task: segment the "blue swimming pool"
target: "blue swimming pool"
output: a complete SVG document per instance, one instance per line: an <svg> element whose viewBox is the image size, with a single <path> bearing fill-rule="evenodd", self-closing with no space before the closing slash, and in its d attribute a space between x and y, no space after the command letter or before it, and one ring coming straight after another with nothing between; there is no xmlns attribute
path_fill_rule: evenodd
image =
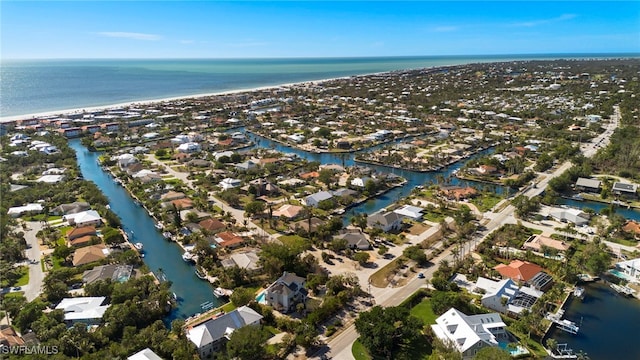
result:
<svg viewBox="0 0 640 360"><path fill-rule="evenodd" d="M511 356L515 356L527 354L529 353L528 350L523 347L519 345L518 345L514 348L508 348L509 342L504 341L502 340L500 341L499 342L499 347L509 352Z"/></svg>
<svg viewBox="0 0 640 360"><path fill-rule="evenodd" d="M260 304L263 304L265 301L265 291L262 291L256 298L256 302Z"/></svg>

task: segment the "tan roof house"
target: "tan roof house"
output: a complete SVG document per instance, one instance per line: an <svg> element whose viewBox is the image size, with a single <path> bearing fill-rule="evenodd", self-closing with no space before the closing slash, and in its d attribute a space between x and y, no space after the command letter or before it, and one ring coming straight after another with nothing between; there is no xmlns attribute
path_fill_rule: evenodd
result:
<svg viewBox="0 0 640 360"><path fill-rule="evenodd" d="M99 244L85 247L78 249L74 252L72 262L73 266L78 266L97 261L101 260L107 257L109 251L104 244Z"/></svg>

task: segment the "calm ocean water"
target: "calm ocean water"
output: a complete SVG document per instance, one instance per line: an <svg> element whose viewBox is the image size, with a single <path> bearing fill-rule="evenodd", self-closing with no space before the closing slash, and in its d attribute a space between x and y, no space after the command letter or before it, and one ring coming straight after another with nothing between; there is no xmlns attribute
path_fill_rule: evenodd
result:
<svg viewBox="0 0 640 360"><path fill-rule="evenodd" d="M544 55L461 56L362 58L272 59L195 59L187 60L177 59L155 60L3 60L0 67L0 117L13 116L60 110L109 105L121 103L244 89L290 83L397 70L461 64L512 60L574 58L594 58L621 57L621 55L591 54L587 55L565 54Z"/></svg>

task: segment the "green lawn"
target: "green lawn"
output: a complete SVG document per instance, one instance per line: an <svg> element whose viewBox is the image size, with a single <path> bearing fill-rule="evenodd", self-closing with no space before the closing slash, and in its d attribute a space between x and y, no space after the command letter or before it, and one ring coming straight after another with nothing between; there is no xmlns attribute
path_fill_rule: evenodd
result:
<svg viewBox="0 0 640 360"><path fill-rule="evenodd" d="M483 193L477 197L470 200L470 202L476 206L481 212L485 212L490 210L499 202L503 199L503 197L493 193Z"/></svg>
<svg viewBox="0 0 640 360"><path fill-rule="evenodd" d="M420 319L427 325L435 324L436 322L437 315L433 312L431 307L429 298L424 298L422 302L421 302L410 310L410 314Z"/></svg>
<svg viewBox="0 0 640 360"><path fill-rule="evenodd" d="M27 266L21 266L20 268L21 276L13 286L23 286L28 284L29 282L29 267Z"/></svg>
<svg viewBox="0 0 640 360"><path fill-rule="evenodd" d="M282 242L285 245L292 248L305 249L309 248L309 243L307 239L298 235L285 235L287 236L282 236L277 239Z"/></svg>
<svg viewBox="0 0 640 360"><path fill-rule="evenodd" d="M369 354L366 348L360 343L359 339L354 342L354 343L352 347L352 354L356 360L371 360L372 358Z"/></svg>

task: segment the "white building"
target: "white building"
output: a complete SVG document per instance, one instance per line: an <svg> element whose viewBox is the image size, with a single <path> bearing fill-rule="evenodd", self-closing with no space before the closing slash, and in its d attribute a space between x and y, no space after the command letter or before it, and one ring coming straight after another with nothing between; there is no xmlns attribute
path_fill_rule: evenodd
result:
<svg viewBox="0 0 640 360"><path fill-rule="evenodd" d="M628 260L621 262L619 262L615 265L617 269L625 274L628 278L632 279L636 283L640 282L640 257L635 259Z"/></svg>
<svg viewBox="0 0 640 360"><path fill-rule="evenodd" d="M499 345L498 339L507 339L508 335L505 324L498 313L482 314L469 316L460 312L454 308L452 308L436 319L436 324L431 326L434 333L441 341L452 344L462 355L464 359L471 359L476 355L478 351L485 347Z"/></svg>
<svg viewBox="0 0 640 360"><path fill-rule="evenodd" d="M422 209L422 208L410 205L405 205L393 211L395 213L402 216L410 218L416 220L420 219L423 215L422 211L425 209Z"/></svg>
<svg viewBox="0 0 640 360"><path fill-rule="evenodd" d="M219 183L219 186L224 190L226 190L238 187L242 184L242 181L238 179L226 178Z"/></svg>
<svg viewBox="0 0 640 360"><path fill-rule="evenodd" d="M67 221L70 225L74 225L78 227L93 225L99 225L102 223L102 219L96 210L88 210L77 213L73 214L68 214L63 216L63 220Z"/></svg>
<svg viewBox="0 0 640 360"><path fill-rule="evenodd" d="M506 314L510 313L515 315L520 314L523 310L531 308L537 299L543 295L543 292L530 287L525 286L521 287L512 280L508 278L500 281L496 281L482 277L479 277L476 282L474 292L478 292L478 290L482 290L484 294L481 300L482 305L490 309Z"/></svg>
<svg viewBox="0 0 640 360"><path fill-rule="evenodd" d="M201 148L200 144L193 142L186 142L188 143L183 143L178 146L177 150L182 153L193 153L200 152Z"/></svg>
<svg viewBox="0 0 640 360"><path fill-rule="evenodd" d="M562 208L550 212L549 215L558 221L563 222L569 222L573 223L578 226L586 225L589 221L589 215L581 210L573 208Z"/></svg>
<svg viewBox="0 0 640 360"><path fill-rule="evenodd" d="M99 322L102 318L105 312L110 305L102 305L106 298L104 297L76 297L74 298L65 298L57 305L55 309L62 309L64 312L64 320L71 322L82 322L88 324Z"/></svg>
<svg viewBox="0 0 640 360"><path fill-rule="evenodd" d="M9 208L7 214L12 217L18 217L25 213L29 213L38 214L42 212L43 208L42 204L38 203L31 203L22 206L14 207Z"/></svg>
<svg viewBox="0 0 640 360"><path fill-rule="evenodd" d="M310 206L317 207L320 202L326 200L330 199L334 196L332 194L326 191L322 191L315 193L308 196L303 199L304 204L308 206Z"/></svg>

